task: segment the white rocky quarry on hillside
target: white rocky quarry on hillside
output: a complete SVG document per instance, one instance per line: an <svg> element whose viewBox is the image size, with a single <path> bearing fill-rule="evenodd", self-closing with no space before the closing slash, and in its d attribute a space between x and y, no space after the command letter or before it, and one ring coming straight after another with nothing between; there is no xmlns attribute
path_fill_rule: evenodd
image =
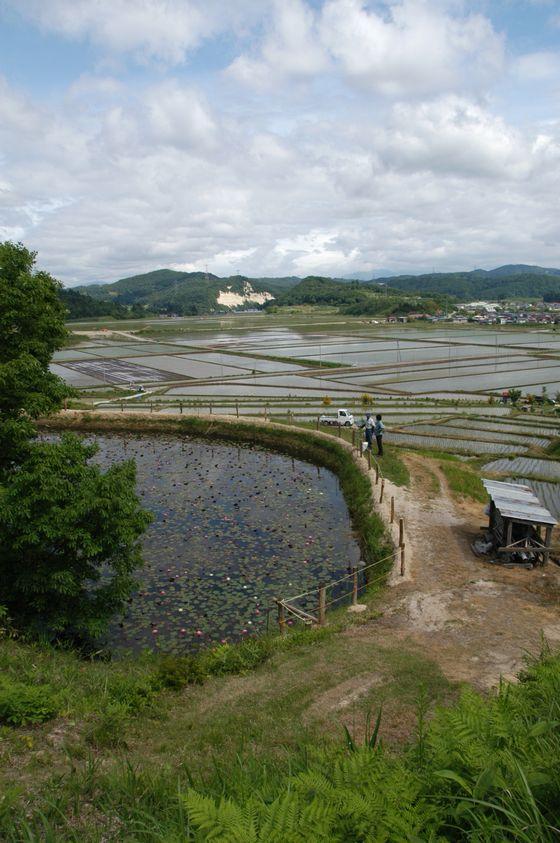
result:
<svg viewBox="0 0 560 843"><path fill-rule="evenodd" d="M258 292L254 290L249 282L245 282L243 289L243 293L232 292L231 286L227 286L224 291L219 291L217 299L217 303L228 307L236 307L250 303L255 304L263 304L267 301L275 299L270 292Z"/></svg>

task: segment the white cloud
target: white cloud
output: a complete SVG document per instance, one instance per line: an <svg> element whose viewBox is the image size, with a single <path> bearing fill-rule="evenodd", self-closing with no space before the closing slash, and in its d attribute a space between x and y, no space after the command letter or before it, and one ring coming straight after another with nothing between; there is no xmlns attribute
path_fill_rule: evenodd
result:
<svg viewBox="0 0 560 843"><path fill-rule="evenodd" d="M501 67L503 51L501 39L494 31L488 19L480 15L454 16L446 12L445 5L423 0L406 0L387 4L383 12L371 11L363 0L328 0L323 11L321 27L322 40L348 77L357 83L389 96L420 95L450 90L456 87L484 82L497 73Z"/></svg>
<svg viewBox="0 0 560 843"><path fill-rule="evenodd" d="M327 64L327 57L316 36L316 16L309 6L302 0L275 0L272 4L272 13L267 32L259 50L253 55L242 54L235 59L227 71L232 78L258 88L262 88L286 78L305 79L315 76L325 69Z"/></svg>
<svg viewBox="0 0 560 843"><path fill-rule="evenodd" d="M519 126L498 111L502 101L484 86L501 60L501 42L483 17L462 14L460 2L397 0L389 5L340 0L311 5L301 0L274 3L240 2L245 12L256 5L267 22L257 39L243 39L242 57L265 91L239 85L243 61L231 67L226 81L219 69L175 70L172 78L164 66L143 68L140 73L120 72L117 57L111 70L85 66L73 84L51 96L31 96L0 81L0 236L20 238L39 251L41 265L69 282L107 280L164 266L258 275L371 272L382 266L397 270L452 269L509 262L559 264L557 207L560 178L560 123L544 108L534 126L525 112ZM225 3L163 2L114 3L116 32L106 34L100 20L107 1L42 4L21 0L41 20L52 5L53 17L45 25L70 37L89 38L109 48L175 60L210 31L217 8L226 11L216 27L229 25ZM143 15L156 6L168 25L180 28L167 42L156 25L151 37ZM194 6L211 16L195 30L181 30L181 14ZM119 33L126 5L134 19L126 40ZM502 86L520 85L520 75L503 75Z"/></svg>
<svg viewBox="0 0 560 843"><path fill-rule="evenodd" d="M192 89L183 87L176 80L170 80L152 88L142 100L147 111L149 136L157 143L169 144L178 148L189 147L207 148L216 144L216 124L200 95Z"/></svg>
<svg viewBox="0 0 560 843"><path fill-rule="evenodd" d="M446 173L468 177L491 177L511 180L527 176L532 167L530 151L520 134L507 125L502 119L492 115L479 106L467 100L454 96L447 96L434 101L418 104L397 104L387 127L381 131L378 150L387 165L406 170L429 170L437 174Z"/></svg>
<svg viewBox="0 0 560 843"><path fill-rule="evenodd" d="M560 52L544 51L521 55L514 63L514 69L517 75L524 81L537 82L552 80L560 85Z"/></svg>
<svg viewBox="0 0 560 843"><path fill-rule="evenodd" d="M173 63L183 62L188 51L199 46L205 39L230 27L234 27L258 14L258 0L181 0L47 0L6 0L19 12L45 29L75 40L87 39L107 50L119 53L132 53L141 58L153 58Z"/></svg>

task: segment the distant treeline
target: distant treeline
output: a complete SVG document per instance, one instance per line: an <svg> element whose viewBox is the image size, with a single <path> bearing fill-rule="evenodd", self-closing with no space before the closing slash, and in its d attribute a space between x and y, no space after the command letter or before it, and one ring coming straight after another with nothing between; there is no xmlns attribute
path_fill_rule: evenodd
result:
<svg viewBox="0 0 560 843"><path fill-rule="evenodd" d="M452 300L449 296L428 295L421 293L411 295L403 291L390 290L388 286L373 285L368 282L342 282L324 277L312 276L304 279L294 287L278 295L275 301L267 304L265 309L272 311L281 307L295 307L303 305L337 306L341 312L351 315L361 315L382 316L393 315L398 316L412 313L431 314L449 306Z"/></svg>
<svg viewBox="0 0 560 843"><path fill-rule="evenodd" d="M146 315L145 309L140 305L130 307L114 302L97 300L86 294L81 293L75 290L66 288L59 291L59 296L67 311L67 319L71 320L90 319L101 317L111 317L115 319L140 318Z"/></svg>

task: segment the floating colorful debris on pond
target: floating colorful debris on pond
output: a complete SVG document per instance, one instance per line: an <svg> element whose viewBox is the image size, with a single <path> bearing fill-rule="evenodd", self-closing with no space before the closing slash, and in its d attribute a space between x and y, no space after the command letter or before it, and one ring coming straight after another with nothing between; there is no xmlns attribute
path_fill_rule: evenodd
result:
<svg viewBox="0 0 560 843"><path fill-rule="evenodd" d="M115 620L110 629L108 645L115 650L151 648L178 654L214 643L237 640L266 629L267 613L277 595L285 597L317 587L318 582L336 579L359 561L360 554L337 478L329 471L304 462L256 448L166 436L108 434L86 437L101 449L94 459L104 467L130 457L136 461L138 491L144 505L155 517L143 541L144 568L139 574L140 586L130 600L124 617Z"/></svg>

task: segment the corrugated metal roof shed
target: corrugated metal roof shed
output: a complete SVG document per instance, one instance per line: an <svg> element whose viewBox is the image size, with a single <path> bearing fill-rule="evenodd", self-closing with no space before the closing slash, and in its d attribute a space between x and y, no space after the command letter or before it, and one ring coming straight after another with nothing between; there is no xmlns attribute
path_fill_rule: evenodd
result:
<svg viewBox="0 0 560 843"><path fill-rule="evenodd" d="M543 505L539 499L529 487L524 485L483 479L483 484L503 518L534 524L556 525L557 521Z"/></svg>

